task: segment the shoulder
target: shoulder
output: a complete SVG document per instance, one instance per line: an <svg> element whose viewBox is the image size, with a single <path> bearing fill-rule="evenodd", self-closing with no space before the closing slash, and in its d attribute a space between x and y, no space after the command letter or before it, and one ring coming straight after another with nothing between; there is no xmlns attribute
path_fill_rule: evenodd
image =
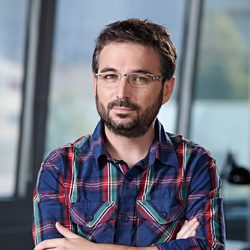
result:
<svg viewBox="0 0 250 250"><path fill-rule="evenodd" d="M55 161L59 158L65 157L69 157L76 151L87 147L90 146L89 144L91 136L92 135L81 136L80 138L73 142L64 144L60 146L55 149L46 157L45 161Z"/></svg>
<svg viewBox="0 0 250 250"><path fill-rule="evenodd" d="M180 135L171 134L167 133L170 139L176 147L176 151L177 157L179 161L179 169L181 169L186 176L192 178L193 185L205 184L212 190L216 189L216 188L221 186L221 182L218 169L215 158L211 154L209 150L199 144L194 142L191 140L187 139Z"/></svg>
<svg viewBox="0 0 250 250"><path fill-rule="evenodd" d="M204 162L204 164L211 161L215 161L210 151L203 146L189 139L188 139L181 135L177 134L169 133L167 131L167 135L173 144L178 157L179 156L187 158L185 159L190 159L195 160L199 159Z"/></svg>
<svg viewBox="0 0 250 250"><path fill-rule="evenodd" d="M75 157L80 153L77 152L81 151L81 152L85 151L86 152L90 150L90 141L91 135L87 135L81 137L75 141L73 142L64 144L56 148L50 153L48 155L42 163L42 167L45 168L53 168L56 170L61 171L72 162Z"/></svg>

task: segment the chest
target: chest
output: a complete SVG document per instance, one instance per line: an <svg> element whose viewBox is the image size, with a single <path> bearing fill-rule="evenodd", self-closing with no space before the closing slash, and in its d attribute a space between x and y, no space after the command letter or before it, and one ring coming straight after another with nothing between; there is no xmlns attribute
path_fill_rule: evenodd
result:
<svg viewBox="0 0 250 250"><path fill-rule="evenodd" d="M138 245L140 241L149 244L149 241L155 242L165 236L164 240L170 239L175 236L173 228L179 228L185 218L185 195L189 185L189 178L181 176L175 168L160 165L143 168L133 168L127 171L121 166L108 163L101 170L95 171L93 169L79 169L72 180L71 190L69 192L68 203L72 221L76 225L78 233L86 237L99 240L99 235L102 235L100 242ZM138 240L139 238L144 240Z"/></svg>

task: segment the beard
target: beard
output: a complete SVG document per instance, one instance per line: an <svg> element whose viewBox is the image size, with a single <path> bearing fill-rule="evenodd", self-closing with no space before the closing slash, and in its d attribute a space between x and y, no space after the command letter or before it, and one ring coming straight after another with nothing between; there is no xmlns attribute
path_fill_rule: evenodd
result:
<svg viewBox="0 0 250 250"><path fill-rule="evenodd" d="M98 94L96 92L96 104L97 110L101 118L108 129L115 134L129 138L133 138L140 137L146 134L149 129L154 121L159 112L160 108L162 104L163 96L163 88L162 88L156 100L152 105L148 107L143 111L139 105L130 101L130 100L125 98L123 99L117 99L109 103L108 104L106 110L102 103L99 100ZM126 107L136 112L136 116L131 122L125 123L117 123L110 115L110 111L115 107ZM118 117L122 119L128 116L125 114L117 114Z"/></svg>

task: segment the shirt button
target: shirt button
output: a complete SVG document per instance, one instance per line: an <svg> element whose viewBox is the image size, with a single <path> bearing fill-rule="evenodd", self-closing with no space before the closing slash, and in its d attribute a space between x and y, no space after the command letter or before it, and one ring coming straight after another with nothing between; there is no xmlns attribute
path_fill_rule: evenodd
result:
<svg viewBox="0 0 250 250"><path fill-rule="evenodd" d="M129 220L130 219L126 216L125 217L124 215L123 220L126 224Z"/></svg>
<svg viewBox="0 0 250 250"><path fill-rule="evenodd" d="M88 214L90 215L86 215L88 216L86 217L88 221L92 221L94 218L95 217L91 214Z"/></svg>
<svg viewBox="0 0 250 250"><path fill-rule="evenodd" d="M167 217L168 215L168 213L166 212L161 212L161 214L163 217Z"/></svg>
<svg viewBox="0 0 250 250"><path fill-rule="evenodd" d="M110 230L111 229L113 228L113 224L112 223L108 223L107 226Z"/></svg>
<svg viewBox="0 0 250 250"><path fill-rule="evenodd" d="M130 182L131 182L133 178L131 175L129 175L125 178Z"/></svg>

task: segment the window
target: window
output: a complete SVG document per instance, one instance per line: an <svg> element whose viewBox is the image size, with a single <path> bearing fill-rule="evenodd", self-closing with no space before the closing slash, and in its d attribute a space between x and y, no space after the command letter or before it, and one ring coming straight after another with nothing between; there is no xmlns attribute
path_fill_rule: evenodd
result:
<svg viewBox="0 0 250 250"><path fill-rule="evenodd" d="M24 66L24 47L26 30L27 0L7 1L1 0L0 3L0 198L13 196L15 188L15 178L17 162L20 120L22 101L22 89Z"/></svg>
<svg viewBox="0 0 250 250"><path fill-rule="evenodd" d="M49 99L49 112L47 124L46 147L46 154L59 145L76 139L82 135L91 133L96 125L99 119L95 106L92 84L91 60L95 39L102 28L109 23L119 20L134 17L146 19L165 25L170 30L180 58L181 50L180 52L185 5L185 0L171 1L162 0L157 2L140 0L136 1L114 1L110 0L106 1L85 1L75 0L71 1L61 0L58 3L53 62L52 80ZM166 124L167 130L174 131L175 127L176 107L175 99L170 103L162 107L159 117L162 123Z"/></svg>
<svg viewBox="0 0 250 250"><path fill-rule="evenodd" d="M197 63L191 119L191 133L190 137L197 142L205 146L210 150L217 160L218 165L221 171L225 165L228 153L232 153L235 159L238 164L250 169L250 158L249 156L250 146L250 37L249 26L250 28L250 2L246 0L235 1L233 0L224 0L220 1L212 0L208 0L204 2L204 15L202 21ZM229 184L226 180L223 180L223 190L225 201L225 208L227 223L228 239L247 240L247 221L249 221L249 209L247 205L249 198L249 185L243 186L233 184ZM237 227L237 223L242 226Z"/></svg>
<svg viewBox="0 0 250 250"><path fill-rule="evenodd" d="M2 248L11 250L20 248L20 241L23 249L33 249L33 244L31 235L32 213L32 196L35 179L33 177L37 172L41 161L43 149L44 127L44 122L47 92L46 91L46 84L49 77L51 40L53 28L53 21L55 5L55 0L38 0L34 1L20 0L14 1L0 0L0 120L0 212L1 216L0 225L0 240Z"/></svg>

